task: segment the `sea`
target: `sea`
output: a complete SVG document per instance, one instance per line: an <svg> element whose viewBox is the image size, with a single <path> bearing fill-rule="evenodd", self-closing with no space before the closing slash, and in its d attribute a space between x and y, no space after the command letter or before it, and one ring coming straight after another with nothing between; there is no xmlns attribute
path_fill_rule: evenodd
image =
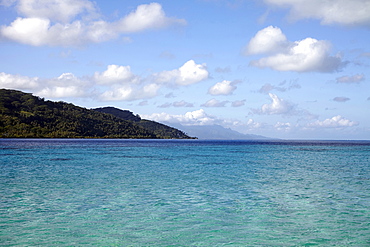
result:
<svg viewBox="0 0 370 247"><path fill-rule="evenodd" d="M235 141L189 140L31 139L0 139L0 246L315 246L370 246L370 141Z"/></svg>

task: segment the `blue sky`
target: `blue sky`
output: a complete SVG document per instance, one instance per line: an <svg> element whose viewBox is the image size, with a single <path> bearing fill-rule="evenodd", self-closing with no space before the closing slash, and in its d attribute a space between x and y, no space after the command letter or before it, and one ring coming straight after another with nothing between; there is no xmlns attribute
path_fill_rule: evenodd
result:
<svg viewBox="0 0 370 247"><path fill-rule="evenodd" d="M257 134L284 139L370 139L370 68L370 0L308 0L200 0L147 2L138 1L40 0L0 0L0 88L21 90L50 100L70 102L87 108L109 106L128 109L145 118L161 122L180 123L184 125L208 125L217 124L248 134Z"/></svg>

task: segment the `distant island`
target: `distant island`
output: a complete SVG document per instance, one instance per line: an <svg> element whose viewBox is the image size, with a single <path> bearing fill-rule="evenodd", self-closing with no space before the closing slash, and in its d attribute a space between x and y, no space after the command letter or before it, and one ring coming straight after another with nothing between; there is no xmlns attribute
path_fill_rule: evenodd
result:
<svg viewBox="0 0 370 247"><path fill-rule="evenodd" d="M0 89L0 138L116 138L147 139L195 139L186 134L182 131L166 125L152 121L143 119L127 110L121 110L113 107L109 107L93 109L82 108L66 102L53 102L30 94L15 90Z"/></svg>
<svg viewBox="0 0 370 247"><path fill-rule="evenodd" d="M196 125L186 126L176 123L165 123L172 127L180 129L188 134L188 135L195 136L199 139L212 140L274 140L274 138L267 137L260 135L248 134L244 134L228 128L218 125Z"/></svg>

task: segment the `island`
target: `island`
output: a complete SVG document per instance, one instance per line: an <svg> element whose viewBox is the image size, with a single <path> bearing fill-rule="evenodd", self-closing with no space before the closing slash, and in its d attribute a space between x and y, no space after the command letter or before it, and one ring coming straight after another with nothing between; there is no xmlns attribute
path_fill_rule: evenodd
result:
<svg viewBox="0 0 370 247"><path fill-rule="evenodd" d="M56 102L44 99L31 94L16 90L0 89L0 138L100 138L141 139L195 139L195 137L191 137L182 131L157 122L143 119L138 115L134 115L132 112L111 107L92 109L83 108L72 104L60 101Z"/></svg>

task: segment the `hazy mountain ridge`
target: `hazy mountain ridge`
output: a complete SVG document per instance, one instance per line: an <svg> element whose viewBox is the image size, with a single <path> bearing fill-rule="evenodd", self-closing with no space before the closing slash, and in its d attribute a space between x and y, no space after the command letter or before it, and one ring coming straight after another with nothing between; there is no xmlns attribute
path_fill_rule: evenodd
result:
<svg viewBox="0 0 370 247"><path fill-rule="evenodd" d="M259 135L247 134L243 134L239 132L235 131L231 129L225 128L219 125L199 125L187 126L176 123L165 123L174 127L182 130L186 133L191 136L195 136L199 139L203 139L236 140L262 140L273 139L271 138Z"/></svg>

